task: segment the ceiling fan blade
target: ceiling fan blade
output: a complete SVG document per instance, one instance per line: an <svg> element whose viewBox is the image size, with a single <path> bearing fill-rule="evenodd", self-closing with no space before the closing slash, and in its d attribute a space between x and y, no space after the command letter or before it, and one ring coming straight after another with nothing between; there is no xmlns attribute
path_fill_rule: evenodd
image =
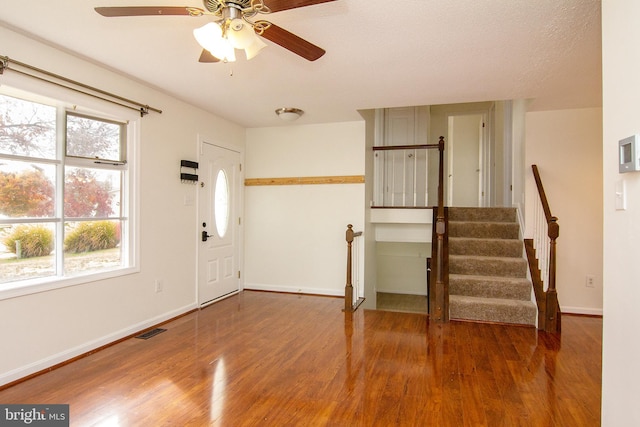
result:
<svg viewBox="0 0 640 427"><path fill-rule="evenodd" d="M204 49L203 49L201 54L199 58L199 62L202 63L212 63L219 62L220 60L211 54L208 50Z"/></svg>
<svg viewBox="0 0 640 427"><path fill-rule="evenodd" d="M96 7L95 11L101 15L107 17L145 16L157 16L186 15L197 15L204 14L204 10L197 8L185 6L127 6L125 7Z"/></svg>
<svg viewBox="0 0 640 427"><path fill-rule="evenodd" d="M264 2L267 7L273 12L308 6L323 3L330 2L336 0L265 0Z"/></svg>
<svg viewBox="0 0 640 427"><path fill-rule="evenodd" d="M272 23L263 33L261 36L310 61L314 61L321 57L326 53L325 50Z"/></svg>

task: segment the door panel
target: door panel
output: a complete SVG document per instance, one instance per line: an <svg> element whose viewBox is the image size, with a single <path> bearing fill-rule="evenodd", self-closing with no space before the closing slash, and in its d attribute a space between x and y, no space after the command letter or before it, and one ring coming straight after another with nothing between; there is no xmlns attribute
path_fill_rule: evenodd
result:
<svg viewBox="0 0 640 427"><path fill-rule="evenodd" d="M239 262L238 227L238 209L240 153L203 142L199 162L199 168L202 173L199 190L198 211L200 231L198 235L199 240L198 287L198 300L200 305L206 304L224 296L239 290L238 268Z"/></svg>
<svg viewBox="0 0 640 427"><path fill-rule="evenodd" d="M481 145L483 116L476 114L449 116L449 165L448 206L475 207L482 206L481 200L482 194L481 176L482 144Z"/></svg>

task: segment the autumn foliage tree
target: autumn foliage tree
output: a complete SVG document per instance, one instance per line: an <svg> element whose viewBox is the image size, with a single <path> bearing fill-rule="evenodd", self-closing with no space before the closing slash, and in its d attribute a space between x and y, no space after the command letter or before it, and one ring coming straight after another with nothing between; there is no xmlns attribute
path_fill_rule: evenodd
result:
<svg viewBox="0 0 640 427"><path fill-rule="evenodd" d="M75 169L67 173L65 179L64 209L66 217L84 217L89 216L106 217L113 213L111 202L112 195L108 183L96 179L95 175L92 171L85 169Z"/></svg>
<svg viewBox="0 0 640 427"><path fill-rule="evenodd" d="M53 184L51 182L39 168L18 173L0 173L0 214L6 215L12 217L37 217L54 216L55 193Z"/></svg>
<svg viewBox="0 0 640 427"><path fill-rule="evenodd" d="M54 216L55 193L53 184L40 169L35 169L17 173L0 173L0 214L12 217L39 217ZM77 168L72 170L66 174L65 182L64 208L66 217L108 216L113 213L111 203L112 195L108 184L97 179L94 172L90 170Z"/></svg>

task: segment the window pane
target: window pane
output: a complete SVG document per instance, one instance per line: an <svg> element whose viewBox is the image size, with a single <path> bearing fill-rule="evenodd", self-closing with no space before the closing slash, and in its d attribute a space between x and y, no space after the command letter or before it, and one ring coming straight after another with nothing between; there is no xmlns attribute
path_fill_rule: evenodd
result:
<svg viewBox="0 0 640 427"><path fill-rule="evenodd" d="M0 153L50 159L54 159L56 154L56 108L49 105L40 104L0 94Z"/></svg>
<svg viewBox="0 0 640 427"><path fill-rule="evenodd" d="M124 131L124 124L116 123L69 114L68 113L67 118L66 153L69 156L118 161L125 160L122 155L121 139L121 135Z"/></svg>
<svg viewBox="0 0 640 427"><path fill-rule="evenodd" d="M54 254L55 236L55 228L53 223L38 224L0 225L0 283L5 283L20 280L52 276L56 274Z"/></svg>
<svg viewBox="0 0 640 427"><path fill-rule="evenodd" d="M32 218L53 217L55 213L55 165L0 159L0 219L15 218Z"/></svg>
<svg viewBox="0 0 640 427"><path fill-rule="evenodd" d="M217 232L221 238L224 237L227 231L229 218L229 200L228 181L226 175L222 169L218 173L216 180L214 201L215 205L215 220Z"/></svg>
<svg viewBox="0 0 640 427"><path fill-rule="evenodd" d="M65 218L110 217L121 217L121 203L122 171L72 167L65 167L65 176L64 211Z"/></svg>
<svg viewBox="0 0 640 427"><path fill-rule="evenodd" d="M123 221L104 220L104 221L70 222L65 223L64 254L64 266L65 276L76 276L123 267L123 260L121 246L121 233Z"/></svg>
<svg viewBox="0 0 640 427"><path fill-rule="evenodd" d="M54 159L56 155L56 107L49 106L4 95L0 95L0 153L34 157Z"/></svg>

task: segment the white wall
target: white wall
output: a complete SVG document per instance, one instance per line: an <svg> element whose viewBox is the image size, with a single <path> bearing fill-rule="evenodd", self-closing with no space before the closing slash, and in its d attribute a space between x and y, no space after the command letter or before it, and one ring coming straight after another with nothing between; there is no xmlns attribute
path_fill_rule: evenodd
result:
<svg viewBox="0 0 640 427"><path fill-rule="evenodd" d="M163 114L151 113L140 120L139 181L139 201L140 273L0 301L0 340L3 344L0 359L0 385L60 362L194 308L196 303L195 265L197 242L196 205L184 206L185 195L195 200L196 186L181 183L179 177L179 159L197 160L198 134L244 150L244 129L126 78L0 27L2 54L74 79L162 109ZM164 280L164 292L155 294L153 285L156 278ZM11 77L11 70L0 77L0 85Z"/></svg>
<svg viewBox="0 0 640 427"><path fill-rule="evenodd" d="M346 248L345 233L347 224L352 223L356 231L362 231L364 226L364 184L327 184L321 185L250 186L245 188L245 288L333 295L344 295L346 263ZM365 122L364 121L314 125L297 125L283 127L247 129L245 178L303 177L318 176L364 175Z"/></svg>
<svg viewBox="0 0 640 427"><path fill-rule="evenodd" d="M617 145L619 140L640 132L640 78L638 72L640 68L640 51L637 44L640 39L640 2L624 0L602 0L603 66L603 167L604 245L604 307L602 425L606 427L640 426L640 342L637 338L637 333L640 329L640 318L638 311L640 298L640 173L618 174ZM615 210L615 185L616 181L624 181L627 189L627 210Z"/></svg>
<svg viewBox="0 0 640 427"><path fill-rule="evenodd" d="M377 291L390 293L414 295L427 295L427 260L431 255L431 243L397 242L377 242L375 263L377 271Z"/></svg>
<svg viewBox="0 0 640 427"><path fill-rule="evenodd" d="M560 305L563 312L590 314L602 314L602 248L603 244L602 223L602 110L598 108L586 109L537 112L531 112L526 114L526 142L525 159L526 191L526 236L530 236L533 220L533 206L538 196L531 168L531 164L537 164L552 213L559 218L560 234L557 243L558 255L557 286ZM585 286L587 274L595 277L594 288Z"/></svg>
<svg viewBox="0 0 640 427"><path fill-rule="evenodd" d="M512 122L511 129L511 155L512 181L511 206L517 208L520 223L524 225L525 205L525 179L527 166L525 161L526 117L526 110L527 100L512 100L512 113L511 118Z"/></svg>
<svg viewBox="0 0 640 427"><path fill-rule="evenodd" d="M365 253L364 258L364 278L365 300L363 304L363 308L372 309L376 309L377 305L377 282L375 226L371 219L372 210L370 206L373 204L374 198L373 184L374 180L374 157L372 149L376 141L376 115L375 110L363 110L359 112L365 121L365 162L364 166L365 172L365 181L370 184L365 186L365 192L366 210L364 228L364 249Z"/></svg>

